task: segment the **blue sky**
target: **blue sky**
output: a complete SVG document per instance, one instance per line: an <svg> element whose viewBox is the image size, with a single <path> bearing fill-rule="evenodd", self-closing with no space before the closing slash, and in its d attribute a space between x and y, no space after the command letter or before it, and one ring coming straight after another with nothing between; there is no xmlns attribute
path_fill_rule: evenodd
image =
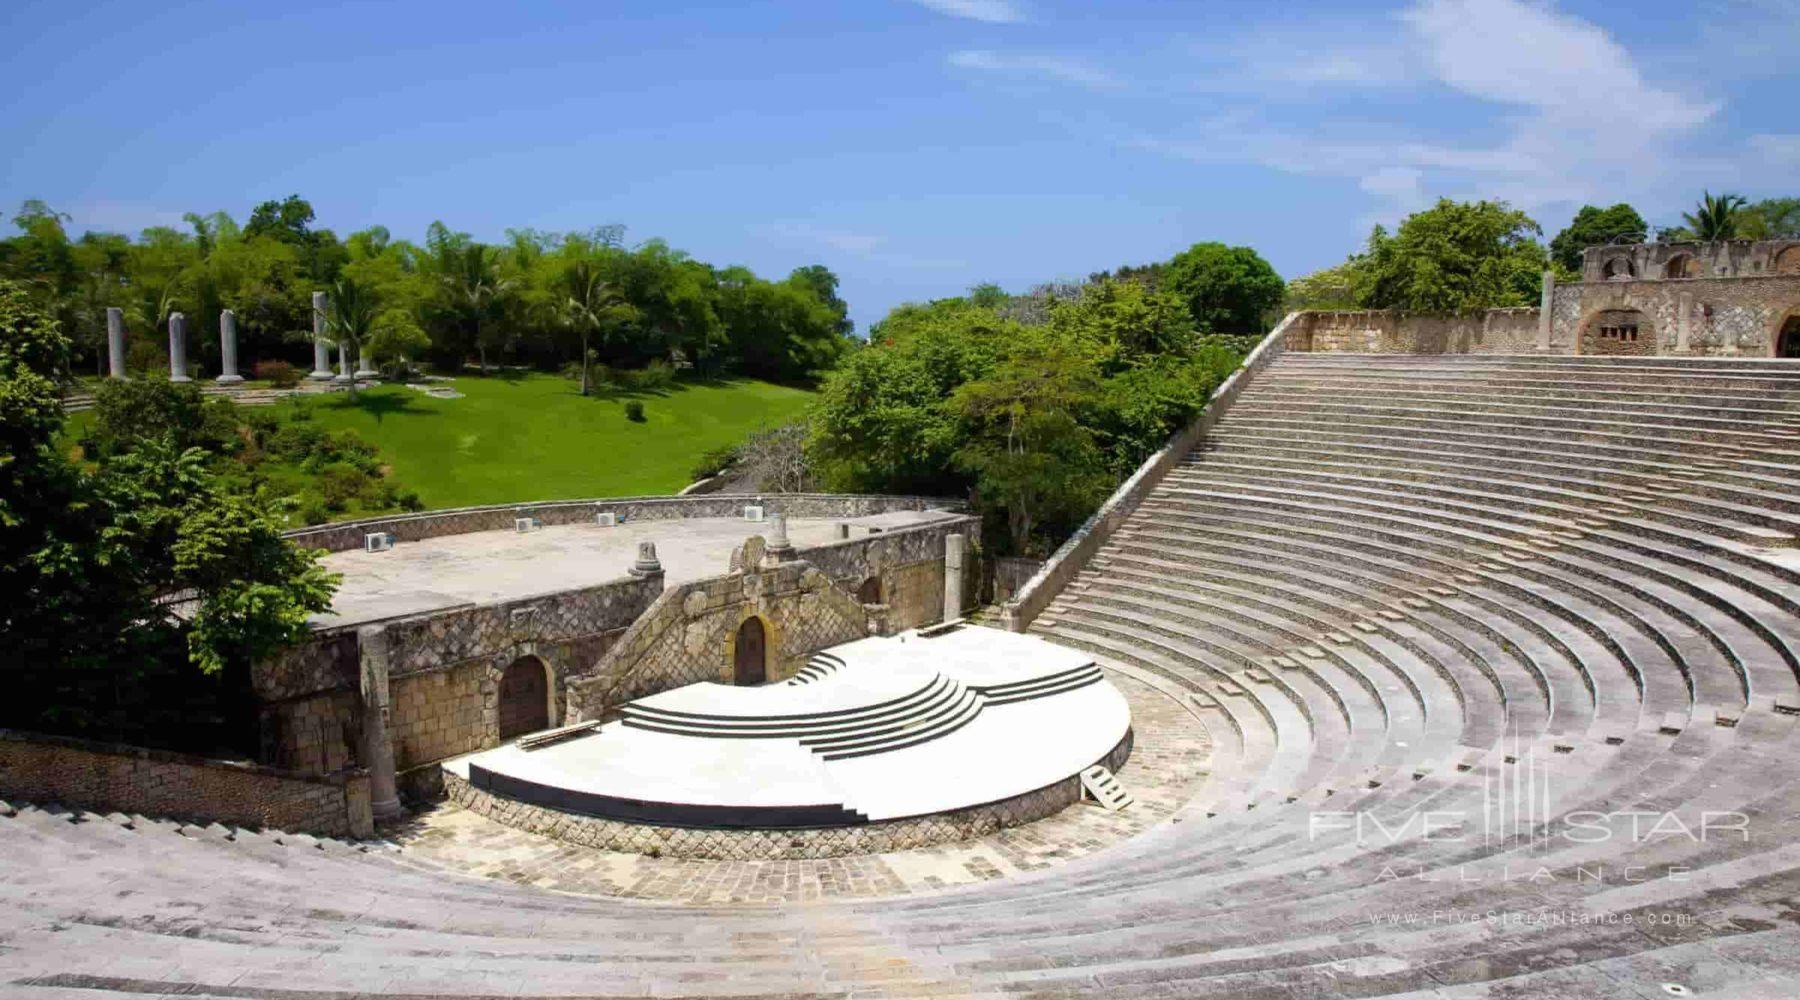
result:
<svg viewBox="0 0 1800 1000"><path fill-rule="evenodd" d="M434 218L489 240L518 225L561 230L620 221L634 241L659 236L702 259L774 274L819 261L838 271L860 330L896 303L957 293L985 280L1019 291L1039 281L1163 258L1200 239L1253 245L1288 277L1342 260L1378 221L1389 222L1438 196L1508 198L1555 231L1582 202L1632 201L1654 222L1673 223L1702 188L1800 196L1799 5L1789 0L1537 4L1520 0L1418 0L1373 4L992 0L723 2L102 4L14 2L5 16L7 56L0 66L0 205L41 197L85 227L129 232L220 209L242 219L257 201L300 192L339 235L376 223L416 240Z"/></svg>

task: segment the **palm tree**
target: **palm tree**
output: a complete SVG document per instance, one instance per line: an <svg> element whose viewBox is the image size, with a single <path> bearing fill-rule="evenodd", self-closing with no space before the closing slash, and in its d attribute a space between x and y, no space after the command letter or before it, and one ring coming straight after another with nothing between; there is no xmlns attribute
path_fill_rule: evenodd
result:
<svg viewBox="0 0 1800 1000"><path fill-rule="evenodd" d="M461 305L474 315L476 344L482 373L487 371L483 325L483 316L498 297L510 290L514 281L497 276L496 253L491 247L472 243L460 249L450 251L450 270L444 276L452 293Z"/></svg>
<svg viewBox="0 0 1800 1000"><path fill-rule="evenodd" d="M360 359L363 346L373 334L380 312L379 300L373 289L358 284L348 277L340 277L331 287L326 323L327 329L342 344L346 359L352 357ZM356 385L353 377L349 385L350 394L354 397Z"/></svg>
<svg viewBox="0 0 1800 1000"><path fill-rule="evenodd" d="M1737 231L1737 214L1739 209L1747 204L1747 199L1736 194L1723 193L1715 198L1708 192L1703 192L1703 198L1693 213L1684 213L1684 220L1697 239L1704 241L1720 241L1734 238Z"/></svg>
<svg viewBox="0 0 1800 1000"><path fill-rule="evenodd" d="M561 298L558 307L563 323L579 332L581 339L581 396L589 395L589 337L596 331L602 331L603 345L614 323L631 309L614 286L604 278L592 261L583 259L571 264L561 275Z"/></svg>

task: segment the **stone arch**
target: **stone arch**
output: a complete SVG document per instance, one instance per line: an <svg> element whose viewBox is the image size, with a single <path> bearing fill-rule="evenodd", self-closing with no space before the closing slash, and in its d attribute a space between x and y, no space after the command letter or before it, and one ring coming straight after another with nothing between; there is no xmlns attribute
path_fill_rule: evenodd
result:
<svg viewBox="0 0 1800 1000"><path fill-rule="evenodd" d="M1602 278L1609 281L1620 280L1631 280L1636 277L1633 265L1629 257L1624 255L1615 255L1607 259L1602 266Z"/></svg>
<svg viewBox="0 0 1800 1000"><path fill-rule="evenodd" d="M548 661L534 652L524 652L499 670L494 697L494 722L497 739L503 742L533 732L548 728L555 724L555 675Z"/></svg>
<svg viewBox="0 0 1800 1000"><path fill-rule="evenodd" d="M864 604L885 604L883 583L880 574L875 574L866 578L859 586L856 592L857 599Z"/></svg>
<svg viewBox="0 0 1800 1000"><path fill-rule="evenodd" d="M775 629L762 615L753 613L743 617L732 631L727 643L730 683L736 686L751 686L763 684L771 680L770 657L774 643Z"/></svg>
<svg viewBox="0 0 1800 1000"><path fill-rule="evenodd" d="M1800 303L1786 309L1778 311L1770 329L1770 356L1777 358L1800 358Z"/></svg>
<svg viewBox="0 0 1800 1000"><path fill-rule="evenodd" d="M1648 314L1640 310L1623 306L1595 309L1583 322L1577 335L1577 353L1583 355L1654 355L1658 353L1657 329L1654 322Z"/></svg>
<svg viewBox="0 0 1800 1000"><path fill-rule="evenodd" d="M1693 256L1687 253L1678 253L1670 258L1663 266L1663 278L1668 279L1684 279L1698 276L1697 269Z"/></svg>
<svg viewBox="0 0 1800 1000"><path fill-rule="evenodd" d="M1783 249L1775 258L1771 266L1771 272L1779 274L1800 274L1800 243Z"/></svg>

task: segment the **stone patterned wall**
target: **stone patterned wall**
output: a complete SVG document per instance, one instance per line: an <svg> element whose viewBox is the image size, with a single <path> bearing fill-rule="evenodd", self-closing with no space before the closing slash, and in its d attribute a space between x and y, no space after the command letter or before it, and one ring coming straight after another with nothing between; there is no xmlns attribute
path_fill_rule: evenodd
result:
<svg viewBox="0 0 1800 1000"><path fill-rule="evenodd" d="M1534 308L1507 308L1466 315L1417 314L1383 310L1303 313L1304 321L1291 327L1287 334L1287 347L1292 350L1414 354L1473 353L1518 354L1536 351L1539 311Z"/></svg>
<svg viewBox="0 0 1800 1000"><path fill-rule="evenodd" d="M261 761L276 767L314 775L328 774L349 767L362 766L360 701L354 686L322 692L262 705L260 712Z"/></svg>
<svg viewBox="0 0 1800 1000"><path fill-rule="evenodd" d="M735 860L811 859L907 850L972 839L1051 816L1081 799L1078 775L999 802L936 814L846 827L770 830L683 828L635 824L564 812L498 797L476 789L456 775L443 776L447 796L464 807L503 824L591 848L666 857ZM1130 731L1100 762L1116 771L1128 760L1134 735Z"/></svg>
<svg viewBox="0 0 1800 1000"><path fill-rule="evenodd" d="M1760 276L1666 281L1660 280L1611 281L1558 286L1551 315L1559 337L1579 335L1583 354L1595 347L1593 331L1607 312L1632 309L1645 315L1656 330L1658 352L1667 355L1773 357L1782 321L1800 310L1800 275L1765 275Z"/></svg>
<svg viewBox="0 0 1800 1000"><path fill-rule="evenodd" d="M869 615L853 595L807 561L792 561L770 566L764 558L761 537L751 538L727 575L670 589L623 634L590 674L568 681L566 719L570 722L604 718L621 703L703 680L732 683L733 645L738 628L752 615L762 618L767 640L768 680L791 677L813 651L868 635Z"/></svg>
<svg viewBox="0 0 1800 1000"><path fill-rule="evenodd" d="M881 578L885 608L882 631L893 632L935 623L942 619L944 538L951 533L961 533L971 541L969 560L964 576L969 598L973 600L981 578L973 546L980 536L980 518L965 515L911 528L868 535L800 550L799 556L824 573L851 595L869 575Z"/></svg>
<svg viewBox="0 0 1800 1000"><path fill-rule="evenodd" d="M390 680L390 711L388 729L397 768L402 770L479 749L485 739L484 710L484 686L489 670L486 661L475 661L447 669L412 674Z"/></svg>
<svg viewBox="0 0 1800 1000"><path fill-rule="evenodd" d="M48 803L56 802L93 811L176 817L208 822L337 836L369 837L373 831L367 773L343 770L325 777L307 776L256 765L229 762L136 747L0 730L0 797Z"/></svg>
<svg viewBox="0 0 1800 1000"><path fill-rule="evenodd" d="M512 530L515 517L536 516L547 525L591 523L596 513L610 510L626 521L714 517L741 517L744 505L762 505L768 513L782 513L791 518L853 518L894 511L959 508L959 501L943 498L834 494L712 494L708 495L607 498L498 505L424 512L306 528L288 532L286 536L301 546L337 551L362 547L367 533L392 532L401 542L481 531Z"/></svg>

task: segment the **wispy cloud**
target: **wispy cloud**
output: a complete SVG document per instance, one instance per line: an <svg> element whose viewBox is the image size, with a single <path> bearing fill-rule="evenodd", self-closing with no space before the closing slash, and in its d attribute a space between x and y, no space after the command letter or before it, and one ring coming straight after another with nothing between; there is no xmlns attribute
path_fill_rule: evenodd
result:
<svg viewBox="0 0 1800 1000"><path fill-rule="evenodd" d="M952 66L960 69L1038 78L1073 84L1093 89L1111 89L1119 86L1119 82L1110 74L1080 59L1053 55L1002 53L989 50L962 50L950 54L946 61Z"/></svg>
<svg viewBox="0 0 1800 1000"><path fill-rule="evenodd" d="M1026 20L1024 9L1009 0L911 0L916 4L946 15L989 23L1016 23Z"/></svg>

